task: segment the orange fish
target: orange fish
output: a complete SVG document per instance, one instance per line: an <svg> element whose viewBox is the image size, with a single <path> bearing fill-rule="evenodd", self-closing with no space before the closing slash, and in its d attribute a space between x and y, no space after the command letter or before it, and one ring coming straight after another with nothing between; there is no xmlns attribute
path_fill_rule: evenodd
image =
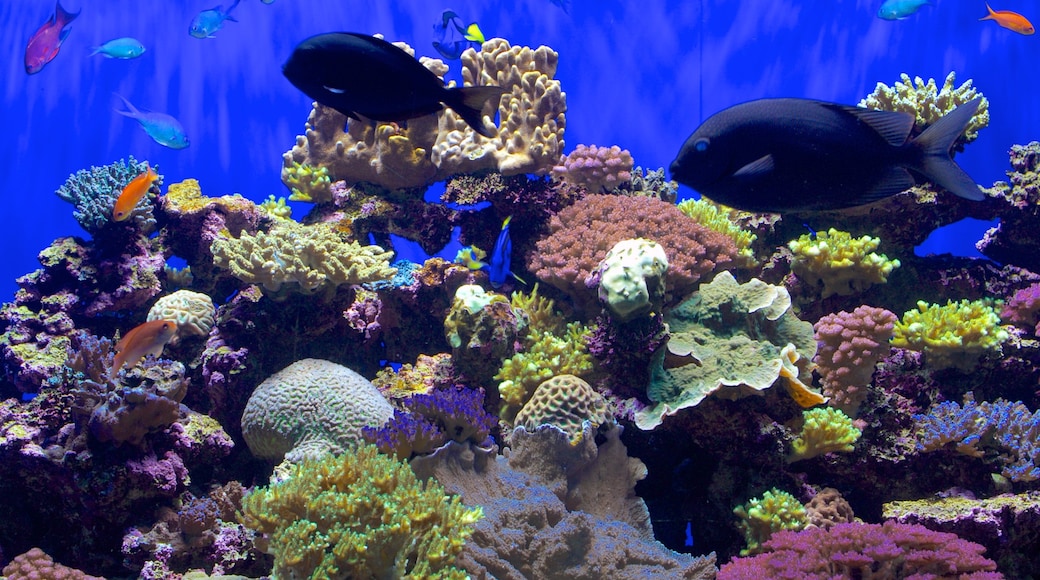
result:
<svg viewBox="0 0 1040 580"><path fill-rule="evenodd" d="M132 368L146 356L150 354L158 357L162 352L164 347L173 337L177 330L177 323L169 320L154 320L142 324L132 329L124 335L115 348L116 352L110 375L114 377L125 363L128 368Z"/></svg>
<svg viewBox="0 0 1040 580"><path fill-rule="evenodd" d="M1017 13L1003 10L999 11L995 11L987 4L988 15L979 20L993 20L1000 26L1018 33L1025 35L1032 35L1035 31L1034 27L1029 20Z"/></svg>
<svg viewBox="0 0 1040 580"><path fill-rule="evenodd" d="M133 210L148 191L154 181L158 179L158 175L146 164L146 170L128 183L123 189L115 203L112 216L114 221L124 221L129 217Z"/></svg>

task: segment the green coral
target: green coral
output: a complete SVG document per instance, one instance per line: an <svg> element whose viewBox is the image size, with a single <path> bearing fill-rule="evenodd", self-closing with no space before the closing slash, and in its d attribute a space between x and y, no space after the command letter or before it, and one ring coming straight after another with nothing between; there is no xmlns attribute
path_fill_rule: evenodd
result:
<svg viewBox="0 0 1040 580"><path fill-rule="evenodd" d="M737 267L751 267L757 264L751 245L758 237L746 228L742 228L730 218L732 211L726 211L719 205L704 199L690 199L680 202L677 206L680 211L700 224L725 235L733 240L737 249Z"/></svg>
<svg viewBox="0 0 1040 580"><path fill-rule="evenodd" d="M710 284L702 284L698 292L665 316L670 336L668 343L656 353L651 368L651 381L646 394L654 404L636 412L636 425L643 429L652 429L661 423L664 416L698 404L713 393L730 398L739 398L768 388L783 376L790 394L805 408L824 402L823 397L803 383L799 377L810 377L808 363L815 354L817 346L810 323L798 319L790 310L791 300L787 289L755 279L740 285L729 272L721 272Z"/></svg>
<svg viewBox="0 0 1040 580"><path fill-rule="evenodd" d="M809 521L805 508L792 494L774 488L765 492L761 498L752 498L745 504L737 507L732 511L741 518L740 526L745 536L747 547L740 552L741 557L757 553L774 532L785 530L799 531L805 528Z"/></svg>
<svg viewBox="0 0 1040 580"><path fill-rule="evenodd" d="M579 376L586 374L592 369L592 358L587 349L586 339L590 331L577 322L567 324L562 335L542 331L531 327L525 340L525 350L505 360L501 368L494 378L499 381L499 392L502 398L501 416L507 419L512 419L541 383L555 376L565 374Z"/></svg>
<svg viewBox="0 0 1040 580"><path fill-rule="evenodd" d="M867 236L853 238L850 233L831 229L814 234L806 234L787 244L793 254L791 268L794 273L809 284L822 287L822 298L837 295L847 296L864 291L874 284L886 282L889 274L900 265L900 261L874 252L880 244L879 238Z"/></svg>
<svg viewBox="0 0 1040 580"><path fill-rule="evenodd" d="M853 425L852 419L840 410L832 407L822 407L803 411L803 425L799 435L792 444L792 452L788 458L788 462L794 462L833 452L845 452L852 451L855 443L861 435L861 431Z"/></svg>
<svg viewBox="0 0 1040 580"><path fill-rule="evenodd" d="M915 132L919 133L945 115L959 106L980 97L981 102L975 114L968 125L963 136L956 141L958 147L977 139L979 130L988 126L990 118L988 110L989 101L972 86L973 81L969 80L955 88L955 72L950 72L945 79L942 89L938 89L934 78L930 78L927 83L917 76L912 81L906 73L901 74L901 82L895 82L892 88L878 81L875 91L859 102L859 106L875 109L909 113L915 117Z"/></svg>
<svg viewBox="0 0 1040 580"><path fill-rule="evenodd" d="M303 578L320 579L349 578L464 579L467 573L452 565L482 514L482 508L466 508L457 497L449 497L435 479L422 483L407 464L379 453L374 445L362 445L348 453L303 461L294 467L288 479L253 491L242 502L242 521L248 527L269 537L268 551L275 557L272 578Z"/></svg>
<svg viewBox="0 0 1040 580"><path fill-rule="evenodd" d="M892 346L924 352L929 364L935 368L957 368L967 373L976 367L979 356L988 352L1000 353L1001 344L1009 338L1009 334L1000 324L1000 318L990 300L970 300L964 299L958 302L948 301L946 305L929 304L923 301L917 301L917 309L907 311L895 325Z"/></svg>
<svg viewBox="0 0 1040 580"><path fill-rule="evenodd" d="M323 203L331 200L331 180L327 168L323 166L316 167L305 163L294 162L283 169L283 183L291 190L290 201L297 201L319 203Z"/></svg>

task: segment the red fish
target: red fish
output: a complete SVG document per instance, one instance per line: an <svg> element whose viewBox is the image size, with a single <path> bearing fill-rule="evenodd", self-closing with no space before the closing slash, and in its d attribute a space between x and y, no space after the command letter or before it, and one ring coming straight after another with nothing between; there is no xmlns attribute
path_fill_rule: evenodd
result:
<svg viewBox="0 0 1040 580"><path fill-rule="evenodd" d="M131 180L123 189L116 201L113 210L113 221L124 221L129 217L133 210L149 190L153 182L158 179L158 175L150 167L146 165L146 170Z"/></svg>
<svg viewBox="0 0 1040 580"><path fill-rule="evenodd" d="M57 1L54 15L37 30L30 39L26 47L24 62L27 74L34 74L40 72L42 68L57 56L61 44L67 37L70 31L64 28L78 16L79 12L69 14L60 4L60 0Z"/></svg>
<svg viewBox="0 0 1040 580"><path fill-rule="evenodd" d="M161 355L164 347L173 337L177 330L177 323L169 320L154 320L142 324L130 330L115 346L116 353L109 376L115 377L125 363L131 369L146 356L150 354L156 356Z"/></svg>
<svg viewBox="0 0 1040 580"><path fill-rule="evenodd" d="M1003 10L995 11L986 3L988 15L978 20L993 20L1000 26L1023 35L1034 35L1035 29L1028 19L1020 14L1011 11Z"/></svg>

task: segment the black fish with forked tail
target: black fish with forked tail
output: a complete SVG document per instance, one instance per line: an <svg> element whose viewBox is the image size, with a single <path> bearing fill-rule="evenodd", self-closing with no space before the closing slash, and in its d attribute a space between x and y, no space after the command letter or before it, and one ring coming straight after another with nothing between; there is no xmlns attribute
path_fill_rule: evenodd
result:
<svg viewBox="0 0 1040 580"><path fill-rule="evenodd" d="M909 138L915 120L912 115L803 99L783 98L757 100L730 107L708 118L686 141L669 168L674 179L718 203L747 211L782 212L841 209L870 203L909 189L919 177L964 198L978 201L984 197L977 184L949 157L952 145L963 132L979 106L980 98L965 104L939 119L913 140Z"/></svg>
<svg viewBox="0 0 1040 580"><path fill-rule="evenodd" d="M283 73L290 82L311 98L352 118L386 122L401 122L440 111L443 105L452 109L476 132L486 137L494 136L495 132L485 126L481 110L487 101L500 97L505 92L500 87L490 86L447 88L439 78L402 49L376 37L355 33L328 33L311 37L299 43L283 67Z"/></svg>

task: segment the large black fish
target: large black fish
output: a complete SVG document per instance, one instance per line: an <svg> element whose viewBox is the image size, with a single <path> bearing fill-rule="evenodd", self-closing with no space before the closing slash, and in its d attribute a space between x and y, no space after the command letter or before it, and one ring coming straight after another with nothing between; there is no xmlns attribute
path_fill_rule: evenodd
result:
<svg viewBox="0 0 1040 580"><path fill-rule="evenodd" d="M446 88L441 80L406 52L390 43L376 37L355 33L328 33L311 37L299 43L283 67L283 73L290 82L311 98L352 118L388 122L400 122L441 111L442 104L453 110L480 135L491 138L495 133L484 126L481 110L487 100L500 97L504 91L500 87L486 86L459 88Z"/></svg>
<svg viewBox="0 0 1040 580"><path fill-rule="evenodd" d="M976 184L950 157L950 149L977 110L980 100L976 99L947 114L914 139L909 139L915 117L905 113L881 111L804 99L784 98L758 100L733 106L708 118L686 141L670 167L673 178L721 204L749 211L774 212L841 209L869 203L910 189L916 175L966 199L980 200L984 197Z"/></svg>

